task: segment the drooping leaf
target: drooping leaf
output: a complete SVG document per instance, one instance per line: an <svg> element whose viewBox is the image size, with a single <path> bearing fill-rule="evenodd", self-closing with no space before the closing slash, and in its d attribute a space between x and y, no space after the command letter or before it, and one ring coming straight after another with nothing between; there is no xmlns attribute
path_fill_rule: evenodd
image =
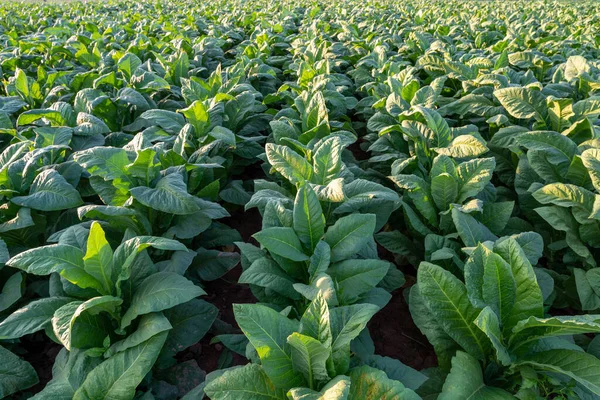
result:
<svg viewBox="0 0 600 400"><path fill-rule="evenodd" d="M452 368L444 384L442 392L438 398L441 400L468 399L477 400L494 400L515 399L512 395L501 389L485 385L481 368L478 361L474 357L460 350L452 360Z"/></svg>
<svg viewBox="0 0 600 400"><path fill-rule="evenodd" d="M17 272L9 277L4 284L0 293L0 311L3 311L7 309L17 302L21 297L23 293L25 285L24 278L24 274L21 272Z"/></svg>
<svg viewBox="0 0 600 400"><path fill-rule="evenodd" d="M191 214L202 211L212 211L216 212L215 219L229 215L221 207L213 203L203 200L188 193L186 185L181 174L177 173L172 173L159 180L155 187L151 188L142 186L136 187L130 190L132 196L142 204L156 210L171 214L182 215Z"/></svg>
<svg viewBox="0 0 600 400"><path fill-rule="evenodd" d="M36 372L32 366L25 361L21 360L18 356L1 346L0 347L0 358L2 362L0 365L0 398L6 397L14 393L28 388L38 383L39 380Z"/></svg>
<svg viewBox="0 0 600 400"><path fill-rule="evenodd" d="M101 362L101 358L86 356L85 352L73 348L70 352L63 348L56 357L52 370L52 378L41 392L31 398L37 400L42 400L50 398L63 399L72 398L79 387L84 381L88 373L96 367Z"/></svg>
<svg viewBox="0 0 600 400"><path fill-rule="evenodd" d="M5 339L13 339L21 337L27 334L33 333L45 328L49 324L52 317L57 309L73 300L66 297L51 297L32 301L26 306L19 309L4 319L0 324L0 338Z"/></svg>
<svg viewBox="0 0 600 400"><path fill-rule="evenodd" d="M125 339L115 342L105 353L105 357L110 357L118 353L138 345L148 340L159 333L171 330L172 326L169 320L161 313L150 313L142 316L135 332L134 332Z"/></svg>
<svg viewBox="0 0 600 400"><path fill-rule="evenodd" d="M537 120L545 122L548 118L548 109L546 105L546 98L540 91L524 87L512 87L499 89L494 91L494 95L500 102L505 109L515 118L524 119L534 118Z"/></svg>
<svg viewBox="0 0 600 400"><path fill-rule="evenodd" d="M527 355L520 363L533 366L534 368L556 373L561 374L573 379L588 389L596 396L600 395L600 360L597 358L584 352L573 350L558 349L554 350L544 351Z"/></svg>
<svg viewBox="0 0 600 400"><path fill-rule="evenodd" d="M65 179L65 178L56 171L51 169L47 169L39 174L34 180L30 189L29 195L25 196L18 196L11 199L12 202L21 206L43 211L54 211L77 207L83 203L78 191L70 184Z"/></svg>

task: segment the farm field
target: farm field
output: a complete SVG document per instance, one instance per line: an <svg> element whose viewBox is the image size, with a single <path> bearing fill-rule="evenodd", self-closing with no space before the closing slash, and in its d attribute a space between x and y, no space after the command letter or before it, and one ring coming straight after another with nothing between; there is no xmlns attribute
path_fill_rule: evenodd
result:
<svg viewBox="0 0 600 400"><path fill-rule="evenodd" d="M0 399L216 400L483 400L600 399L600 21L596 2L404 1L220 0L205 2L174 0L131 2L110 0L102 2L0 2Z"/></svg>

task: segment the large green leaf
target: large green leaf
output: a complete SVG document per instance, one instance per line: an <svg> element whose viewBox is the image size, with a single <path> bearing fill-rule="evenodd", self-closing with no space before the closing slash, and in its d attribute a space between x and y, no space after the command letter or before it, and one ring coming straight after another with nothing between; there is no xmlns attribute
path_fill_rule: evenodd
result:
<svg viewBox="0 0 600 400"><path fill-rule="evenodd" d="M362 295L375 287L386 275L390 266L389 262L373 259L362 260L358 259L349 259L333 264L326 272L332 277L336 284L338 294L338 298L342 304L350 304L356 301Z"/></svg>
<svg viewBox="0 0 600 400"><path fill-rule="evenodd" d="M74 156L75 161L88 171L92 175L101 177L107 180L111 180L120 178L131 183L130 177L127 177L126 168L130 162L127 153L124 149L106 146L107 147L96 147L78 152Z"/></svg>
<svg viewBox="0 0 600 400"><path fill-rule="evenodd" d="M293 229L288 227L272 227L263 230L253 235L256 240L268 250L272 253L294 261L304 261L310 259L304 252L300 240Z"/></svg>
<svg viewBox="0 0 600 400"><path fill-rule="evenodd" d="M177 133L181 130L185 123L184 117L182 115L172 111L166 110L154 109L149 110L141 114L139 118L143 119L147 121L151 124L159 126L168 132L173 134Z"/></svg>
<svg viewBox="0 0 600 400"><path fill-rule="evenodd" d="M35 275L48 275L52 273L58 273L71 282L82 288L91 288L95 289L101 293L105 292L104 285L87 272L86 273L83 259L84 255L80 248L74 246L63 244L56 244L34 248L21 253L10 259L6 264Z"/></svg>
<svg viewBox="0 0 600 400"><path fill-rule="evenodd" d="M76 391L84 381L88 373L96 367L102 360L97 357L92 357L86 356L85 352L73 348L70 352L63 348L58 354L52 368L52 380L45 386L43 390L31 398L35 400L60 399L72 399Z"/></svg>
<svg viewBox="0 0 600 400"><path fill-rule="evenodd" d="M556 161L568 160L572 159L574 155L578 153L577 145L569 138L557 132L551 131L533 131L519 135L517 140L518 144L523 146L530 150L539 150L553 153L557 156Z"/></svg>
<svg viewBox="0 0 600 400"><path fill-rule="evenodd" d="M410 288L409 307L412 318L415 324L426 337L433 347L437 356L439 365L445 369L449 369L452 356L460 347L451 336L447 334L442 325L438 323L432 312L426 305L422 295L420 293L418 285L415 285Z"/></svg>
<svg viewBox="0 0 600 400"><path fill-rule="evenodd" d="M350 361L350 342L357 337L365 327L368 322L379 309L376 305L366 303L364 304L357 304L346 306L337 307L330 309L330 319L332 338L332 359L337 374L343 374L348 370Z"/></svg>
<svg viewBox="0 0 600 400"><path fill-rule="evenodd" d="M102 310L113 314L123 300L109 296L103 296L90 299L84 302L80 301L74 301L63 306L56 310L52 319L52 326L54 334L67 350L74 348L85 349L95 347L102 347L104 339L108 336L110 327L107 321L106 315L98 315Z"/></svg>
<svg viewBox="0 0 600 400"><path fill-rule="evenodd" d="M17 67L15 70L15 88L19 93L22 96L27 100L30 96L28 80L26 73L22 69Z"/></svg>
<svg viewBox="0 0 600 400"><path fill-rule="evenodd" d="M0 345L0 360L3 360L0 364L0 398L4 398L14 393L28 388L38 383L39 380L35 370L30 364L22 360L17 356Z"/></svg>
<svg viewBox="0 0 600 400"><path fill-rule="evenodd" d="M430 184L421 177L414 175L399 174L394 176L389 177L393 182L401 188L407 191L408 195L417 209L433 227L438 225L438 212L433 201L435 199L432 194L432 188ZM439 186L437 195L439 201L441 197Z"/></svg>
<svg viewBox="0 0 600 400"><path fill-rule="evenodd" d="M128 281L132 275L132 269L135 265L135 261L140 259L140 253L144 250L151 247L157 249L164 250L188 252L187 247L178 241L159 237L149 236L137 236L127 240L117 247L114 253L113 265L118 271L118 277L116 282L117 294L120 295L123 289L123 283Z"/></svg>
<svg viewBox="0 0 600 400"><path fill-rule="evenodd" d="M515 397L501 389L485 385L481 368L478 361L473 357L465 352L459 351L453 359L450 373L447 377L441 393L438 398L440 400L459 400L463 399L480 400L511 400Z"/></svg>
<svg viewBox="0 0 600 400"><path fill-rule="evenodd" d="M347 400L351 385L350 379L347 376L341 375L336 377L329 382L318 392L308 388L297 388L291 389L288 393L288 398L291 400Z"/></svg>
<svg viewBox="0 0 600 400"><path fill-rule="evenodd" d="M19 300L23 294L25 287L25 274L19 271L11 275L2 286L2 290L0 293L0 312L5 310L9 308Z"/></svg>
<svg viewBox="0 0 600 400"><path fill-rule="evenodd" d="M429 138L430 141L434 147L446 147L450 142L452 138L452 134L447 121L435 110L420 106L413 106L413 109L417 112L421 113L425 120L429 129L433 132L433 137Z"/></svg>
<svg viewBox="0 0 600 400"><path fill-rule="evenodd" d="M188 120L194 128L196 135L200 136L206 134L207 129L210 124L210 116L207 109L201 101L196 100L188 107L184 109L179 110Z"/></svg>
<svg viewBox="0 0 600 400"><path fill-rule="evenodd" d="M435 150L437 153L455 158L466 158L477 157L487 152L488 149L484 140L480 136L470 135L459 135L452 140L448 147L436 148Z"/></svg>
<svg viewBox="0 0 600 400"><path fill-rule="evenodd" d="M303 375L310 388L316 388L320 383L328 381L329 377L326 366L326 362L330 355L331 349L312 337L304 335L294 331L287 339L287 343L291 346L291 355L292 365L295 370Z"/></svg>
<svg viewBox="0 0 600 400"><path fill-rule="evenodd" d="M592 97L578 101L573 106L573 112L578 120L583 117L588 117L592 118L597 117L600 113L600 98L597 96L592 96Z"/></svg>
<svg viewBox="0 0 600 400"><path fill-rule="evenodd" d="M343 148L340 138L336 136L325 139L315 146L313 157L314 173L319 184L326 185L334 178L338 175L342 167L341 157Z"/></svg>
<svg viewBox="0 0 600 400"><path fill-rule="evenodd" d="M159 272L148 277L142 281L135 291L130 306L122 317L121 324L121 328L126 328L137 316L153 312L162 311L186 302L198 296L206 294L201 288L195 285L189 280L178 274L170 272Z"/></svg>
<svg viewBox="0 0 600 400"><path fill-rule="evenodd" d="M600 360L594 356L581 351L561 349L545 351L530 354L524 357L519 363L532 366L537 369L551 372L561 374L573 379L588 389L596 396L600 396Z"/></svg>
<svg viewBox="0 0 600 400"><path fill-rule="evenodd" d="M325 226L325 218L318 198L309 185L304 185L298 190L294 204L293 217L293 227L301 242L310 250L314 250L319 241L324 234Z"/></svg>
<svg viewBox="0 0 600 400"><path fill-rule="evenodd" d="M295 281L284 271L279 266L276 262L268 258L264 257L254 262L244 271L237 281L240 283L245 283L262 287L273 291L291 299L300 300L301 296L294 288Z"/></svg>
<svg viewBox="0 0 600 400"><path fill-rule="evenodd" d="M522 249L514 239L510 238L495 245L494 251L510 264L516 284L516 294L515 301L508 318L502 320L503 328L505 332L510 330L520 321L529 317L544 317L543 296L539 286L533 269Z"/></svg>
<svg viewBox="0 0 600 400"><path fill-rule="evenodd" d="M458 178L459 190L457 202L460 203L469 198L475 196L484 189L491 179L494 170L496 166L495 158L479 158L466 162L462 163L457 167L456 172Z"/></svg>
<svg viewBox="0 0 600 400"><path fill-rule="evenodd" d="M485 307L481 312L475 321L475 323L486 335L489 339L496 353L496 357L501 364L508 367L512 362L512 359L504 343L500 326L500 321L496 313L489 307Z"/></svg>
<svg viewBox="0 0 600 400"><path fill-rule="evenodd" d="M482 291L483 299L484 303L490 306L490 307L502 321L506 320L510 314L516 298L516 283L510 265L498 255L493 253L487 257L484 267Z"/></svg>
<svg viewBox="0 0 600 400"><path fill-rule="evenodd" d="M161 313L150 313L142 316L135 332L134 332L124 339L116 342L104 353L105 357L110 357L118 353L138 345L148 340L159 333L171 330L173 328L169 320Z"/></svg>
<svg viewBox="0 0 600 400"><path fill-rule="evenodd" d="M478 359L484 359L489 349L490 344L488 339L477 327L474 322L481 310L475 307L470 303L465 285L452 274L438 266L424 262L418 268L418 283L419 291L425 304L444 331L468 352Z"/></svg>
<svg viewBox="0 0 600 400"><path fill-rule="evenodd" d="M242 367L236 367L226 370L219 376L209 382L204 389L205 393L213 400L228 400L236 398L242 398L245 400L285 400L285 392L275 387L265 372L261 365L249 364Z"/></svg>
<svg viewBox="0 0 600 400"><path fill-rule="evenodd" d="M458 183L454 177L447 173L442 173L433 177L431 181L431 194L438 209L443 211L447 210L452 203L455 202L458 195Z"/></svg>
<svg viewBox="0 0 600 400"><path fill-rule="evenodd" d="M542 204L554 204L563 207L580 207L585 208L586 212L591 213L594 205L595 198L595 194L585 189L571 184L554 183L552 184L546 185L534 192L533 197Z"/></svg>
<svg viewBox="0 0 600 400"><path fill-rule="evenodd" d="M524 119L534 118L539 121L546 123L549 118L548 113L548 108L546 104L546 97L540 91L524 87L510 87L499 89L494 91L494 95L500 102L505 109L515 118Z"/></svg>
<svg viewBox="0 0 600 400"><path fill-rule="evenodd" d="M363 359L365 364L383 371L391 379L399 381L405 385L408 389L416 390L422 386L429 379L425 374L418 371L396 359L377 355L371 355Z"/></svg>
<svg viewBox="0 0 600 400"><path fill-rule="evenodd" d="M146 375L151 369L167 337L167 332L162 332L140 344L118 353L104 361L90 372L81 386L76 392L73 398L74 400L101 399L128 400L134 397L136 389Z"/></svg>
<svg viewBox="0 0 600 400"><path fill-rule="evenodd" d="M266 153L268 161L275 170L286 178L291 183L295 185L300 185L307 181L310 181L313 171L312 166L301 156L290 149L290 147L268 143L266 146Z"/></svg>
<svg viewBox="0 0 600 400"><path fill-rule="evenodd" d="M557 336L562 336L600 332L600 315L587 315L563 316L544 318L532 317L519 321L512 330L512 334L509 341L511 348L515 349L542 338Z"/></svg>
<svg viewBox="0 0 600 400"><path fill-rule="evenodd" d="M21 113L17 119L17 125L22 126L32 124L37 121L43 119L50 121L52 127L57 127L62 126L67 124L68 122L59 111L52 109L34 109Z"/></svg>
<svg viewBox="0 0 600 400"><path fill-rule="evenodd" d="M312 337L324 345L328 347L331 345L332 341L329 307L323 296L317 295L307 308L301 318L299 332Z"/></svg>
<svg viewBox="0 0 600 400"><path fill-rule="evenodd" d="M317 244L314 251L312 256L310 258L310 262L308 270L310 277L311 281L317 275L326 272L326 271L330 264L331 258L331 250L329 245L325 241L321 240Z"/></svg>
<svg viewBox="0 0 600 400"><path fill-rule="evenodd" d="M513 213L514 205L514 201L504 201L502 202L485 202L483 205L483 212L480 214L474 214L475 218L485 225L490 231L496 235L501 236Z"/></svg>
<svg viewBox="0 0 600 400"><path fill-rule="evenodd" d="M47 169L40 173L34 180L30 189L29 195L13 197L11 201L18 205L42 211L54 211L67 209L77 207L83 203L78 191L61 175L56 171L52 169Z"/></svg>
<svg viewBox="0 0 600 400"><path fill-rule="evenodd" d="M531 165L539 176L549 182L556 181L563 181L567 175L574 156L578 153L577 145L569 138L559 133L551 131L533 131L535 132L524 133L519 136L517 140L518 144L528 148L527 157Z"/></svg>
<svg viewBox="0 0 600 400"><path fill-rule="evenodd" d="M0 324L0 339L15 339L38 331L48 326L55 311L59 308L74 300L66 297L50 297L32 301L26 306L19 309L4 319Z"/></svg>
<svg viewBox="0 0 600 400"><path fill-rule="evenodd" d="M86 247L86 253L84 259L84 270L102 283L106 292L109 293L113 290L113 252L106 238L103 230L101 226L98 222L94 221L91 226Z"/></svg>
<svg viewBox="0 0 600 400"><path fill-rule="evenodd" d="M123 72L128 80L142 63L139 57L132 53L127 52L118 60L117 65L118 69Z"/></svg>
<svg viewBox="0 0 600 400"><path fill-rule="evenodd" d="M349 374L351 381L350 391L348 399L381 400L418 400L421 398L413 391L405 387L401 382L389 379L384 372L378 370L367 366L364 366L353 369Z"/></svg>
<svg viewBox="0 0 600 400"><path fill-rule="evenodd" d="M598 191L600 191L600 149L589 149L584 151L581 155L581 159L584 165L587 169L592 182L594 187Z"/></svg>
<svg viewBox="0 0 600 400"><path fill-rule="evenodd" d="M483 289L485 266L487 262L487 258L492 255L492 251L482 243L479 243L470 254L464 265L464 278L465 284L469 298L473 305L477 307L482 308L486 306L483 297Z"/></svg>
<svg viewBox="0 0 600 400"><path fill-rule="evenodd" d="M376 217L372 214L353 214L338 219L335 224L328 229L323 239L331 246L331 262L339 261L347 258L359 252L371 239L375 229Z"/></svg>
<svg viewBox="0 0 600 400"><path fill-rule="evenodd" d="M295 372L293 368L290 345L286 341L290 335L298 330L298 323L289 319L272 309L262 305L240 304L234 304L234 314L238 324L257 352L265 371L275 386L282 389L289 389L304 384L303 376Z"/></svg>
<svg viewBox="0 0 600 400"><path fill-rule="evenodd" d="M453 208L451 213L453 221L458 233L466 246L470 247L474 247L483 242L488 241L495 241L497 238L488 228L469 214L462 212L457 208Z"/></svg>
<svg viewBox="0 0 600 400"><path fill-rule="evenodd" d="M172 356L198 342L203 338L212 326L218 314L218 309L210 303L200 299L194 299L169 309L164 312L172 328L168 336L162 351L161 357L167 354Z"/></svg>
<svg viewBox="0 0 600 400"><path fill-rule="evenodd" d="M183 215L191 214L202 211L214 208L222 209L220 217L227 216L227 213L219 206L196 197L188 193L187 186L180 173L172 173L160 179L154 188L142 186L136 187L130 190L132 196L142 204L153 209L170 214Z"/></svg>
<svg viewBox="0 0 600 400"><path fill-rule="evenodd" d="M84 255L81 249L73 246L57 244L35 248L21 253L10 259L7 263L7 265L23 270L31 274L38 275L48 275L54 272L59 272L64 269L73 268L84 269L83 259Z"/></svg>

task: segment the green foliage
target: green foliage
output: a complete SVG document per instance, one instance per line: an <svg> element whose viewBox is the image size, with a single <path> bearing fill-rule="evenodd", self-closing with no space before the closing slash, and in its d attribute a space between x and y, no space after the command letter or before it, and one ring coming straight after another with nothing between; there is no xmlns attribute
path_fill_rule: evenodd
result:
<svg viewBox="0 0 600 400"><path fill-rule="evenodd" d="M234 305L236 320L260 358L261 363L232 368L209 380L204 392L214 399L225 399L240 393L247 393L248 398L261 399L265 398L286 399L285 392L288 399L378 399L387 395L396 398L419 399L416 393L399 382L388 378L385 373L368 366L350 368L350 342L359 335L378 308L370 304L359 304L329 309L326 300L319 294L310 304L299 320L293 320L270 308L260 305Z"/></svg>
<svg viewBox="0 0 600 400"><path fill-rule="evenodd" d="M597 5L591 2L460 2L411 0L403 2L220 0L204 3L164 0L136 3L111 0L68 4L4 3L0 10L0 118L0 397L47 399L201 399L434 399L590 399L600 397L600 267L600 74ZM397 345L370 333L367 322L390 302L410 309L413 321L400 320L406 338L413 322L434 348L438 367L420 371L375 351ZM53 341L60 347L48 384L38 386L38 351ZM201 371L209 351L208 345L221 352L214 371ZM245 299L245 284L259 304L226 304L232 293ZM369 325L378 328L389 315ZM218 308L198 297L216 300Z"/></svg>

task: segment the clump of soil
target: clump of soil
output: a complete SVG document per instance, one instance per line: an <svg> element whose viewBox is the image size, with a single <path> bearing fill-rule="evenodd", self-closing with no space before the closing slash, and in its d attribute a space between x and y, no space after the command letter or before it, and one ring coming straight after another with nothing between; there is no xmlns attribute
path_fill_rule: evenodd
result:
<svg viewBox="0 0 600 400"><path fill-rule="evenodd" d="M404 287L393 292L391 301L372 318L368 325L369 331L375 345L376 354L397 359L409 366L418 370L435 366L437 365L434 349L413 322L407 303L403 295L402 291L414 282L414 278L406 275L407 283Z"/></svg>
<svg viewBox="0 0 600 400"><path fill-rule="evenodd" d="M62 346L50 340L42 333L38 333L25 336L21 339L23 348L27 349L27 353L19 354L24 360L30 363L37 373L39 380L38 384L26 390L27 393L36 393L42 390L52 378L52 368L56 357L62 348Z"/></svg>
<svg viewBox="0 0 600 400"><path fill-rule="evenodd" d="M206 288L207 295L202 298L215 306L219 309L219 314L218 318L237 329L238 327L234 317L232 304L239 303L255 303L256 301L248 285L237 284L238 279L242 272L242 268L238 265L221 278L217 280L207 283ZM182 352L195 352L194 358L202 369L208 373L217 370L219 366L219 359L224 349L223 345L218 343L211 345L210 341L212 338L210 331L199 343ZM247 362L244 358L232 352L233 360L231 365L242 365ZM186 354L180 354L177 359L186 359Z"/></svg>

